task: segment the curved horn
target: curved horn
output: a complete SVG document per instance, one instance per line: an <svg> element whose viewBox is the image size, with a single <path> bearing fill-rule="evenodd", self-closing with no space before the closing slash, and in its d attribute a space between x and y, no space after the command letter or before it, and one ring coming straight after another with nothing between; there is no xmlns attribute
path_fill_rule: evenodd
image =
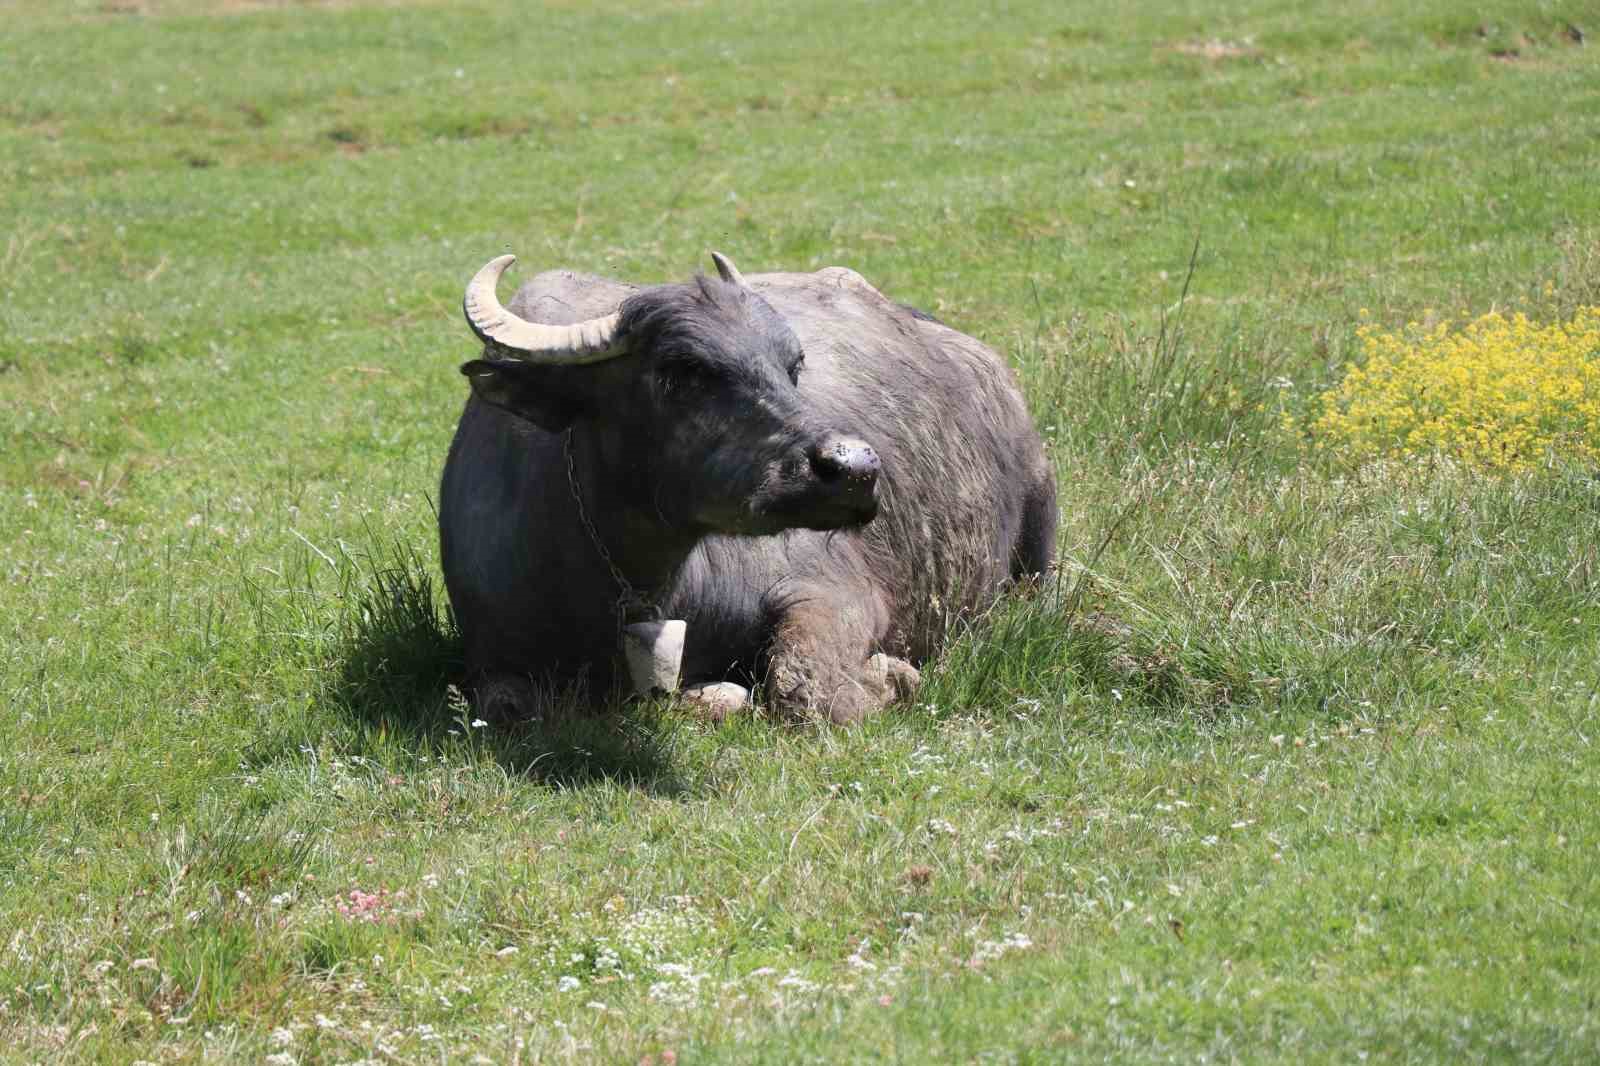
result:
<svg viewBox="0 0 1600 1066"><path fill-rule="evenodd" d="M468 324L481 341L526 361L556 365L589 364L622 355L627 349L617 334L620 313L563 326L555 326L531 322L517 316L502 306L496 294L496 285L502 275L517 259L509 254L494 258L477 272L467 286L463 301L463 308Z"/></svg>
<svg viewBox="0 0 1600 1066"><path fill-rule="evenodd" d="M711 251L711 257L719 275L723 281L743 287L747 287L745 280L739 270L727 257L716 251Z"/></svg>

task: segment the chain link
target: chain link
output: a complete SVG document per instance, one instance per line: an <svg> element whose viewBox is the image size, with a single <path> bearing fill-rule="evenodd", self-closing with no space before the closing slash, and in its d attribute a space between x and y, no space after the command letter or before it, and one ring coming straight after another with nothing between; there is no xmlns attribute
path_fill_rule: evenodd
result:
<svg viewBox="0 0 1600 1066"><path fill-rule="evenodd" d="M609 571L619 591L616 603L618 637L631 614L654 617L657 609L651 601L637 591L615 563L586 510L576 474L572 444L573 429L569 427L564 436L563 447L568 481L580 521L592 544Z"/></svg>

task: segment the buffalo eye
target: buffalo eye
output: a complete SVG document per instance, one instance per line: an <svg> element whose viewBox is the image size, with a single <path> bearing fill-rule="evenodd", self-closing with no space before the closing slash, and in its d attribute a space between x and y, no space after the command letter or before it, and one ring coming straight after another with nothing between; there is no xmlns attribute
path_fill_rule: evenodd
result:
<svg viewBox="0 0 1600 1066"><path fill-rule="evenodd" d="M722 376L718 368L707 363L684 360L669 362L658 368L656 376L662 390L668 393L682 389L699 389L713 383Z"/></svg>
<svg viewBox="0 0 1600 1066"><path fill-rule="evenodd" d="M797 385L799 376L805 362L803 353L792 361L787 369L787 375L792 383Z"/></svg>

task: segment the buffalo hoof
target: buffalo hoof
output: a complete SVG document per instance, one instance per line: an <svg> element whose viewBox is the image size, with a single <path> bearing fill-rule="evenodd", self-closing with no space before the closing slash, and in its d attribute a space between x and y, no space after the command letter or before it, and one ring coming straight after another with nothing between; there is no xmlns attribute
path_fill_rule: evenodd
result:
<svg viewBox="0 0 1600 1066"><path fill-rule="evenodd" d="M719 725L730 716L750 705L750 694L748 689L735 683L723 681L690 686L680 692L680 697L689 702L699 716Z"/></svg>
<svg viewBox="0 0 1600 1066"><path fill-rule="evenodd" d="M836 724L853 724L897 701L914 695L921 682L920 672L907 661L881 653L876 653L868 658L860 674L838 689L827 707L829 719Z"/></svg>
<svg viewBox="0 0 1600 1066"><path fill-rule="evenodd" d="M921 683L920 671L906 660L879 653L870 657L868 661L869 669L876 678L881 669L884 684L891 693L889 700L907 699L915 695Z"/></svg>
<svg viewBox="0 0 1600 1066"><path fill-rule="evenodd" d="M896 701L912 696L920 684L920 672L905 660L879 653L869 657L856 669L829 677L806 674L793 663L775 663L769 674L769 690L779 694L773 700L773 709L785 716L825 720L836 725L855 724Z"/></svg>

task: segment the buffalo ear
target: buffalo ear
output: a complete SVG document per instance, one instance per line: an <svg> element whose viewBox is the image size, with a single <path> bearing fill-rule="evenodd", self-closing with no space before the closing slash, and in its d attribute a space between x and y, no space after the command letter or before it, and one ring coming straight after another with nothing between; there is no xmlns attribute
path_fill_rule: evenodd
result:
<svg viewBox="0 0 1600 1066"><path fill-rule="evenodd" d="M468 379L475 395L482 401L525 419L550 433L563 432L584 411L586 395L578 379L585 373L582 369L540 366L511 360L480 360L464 363L460 370Z"/></svg>

